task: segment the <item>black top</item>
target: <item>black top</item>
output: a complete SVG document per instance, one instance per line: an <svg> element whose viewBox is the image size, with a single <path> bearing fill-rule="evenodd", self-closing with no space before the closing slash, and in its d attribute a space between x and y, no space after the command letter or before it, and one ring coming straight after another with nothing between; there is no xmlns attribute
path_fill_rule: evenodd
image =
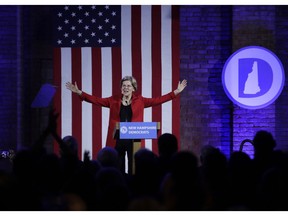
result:
<svg viewBox="0 0 288 216"><path fill-rule="evenodd" d="M125 107L122 103L121 105L120 110L120 122L131 122L132 116L132 111L131 104L126 106Z"/></svg>

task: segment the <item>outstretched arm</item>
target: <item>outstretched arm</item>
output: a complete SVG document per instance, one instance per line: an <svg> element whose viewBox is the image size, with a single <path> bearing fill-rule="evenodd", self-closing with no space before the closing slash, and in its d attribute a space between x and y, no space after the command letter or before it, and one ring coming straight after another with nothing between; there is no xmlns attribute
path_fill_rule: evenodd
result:
<svg viewBox="0 0 288 216"><path fill-rule="evenodd" d="M79 95L83 94L82 93L82 91L78 89L78 87L76 81L74 86L72 83L68 82L66 82L66 88L72 91L73 92L78 94Z"/></svg>
<svg viewBox="0 0 288 216"><path fill-rule="evenodd" d="M187 81L185 78L181 83L179 80L178 86L176 90L174 90L174 94L177 95L183 91L187 85Z"/></svg>
<svg viewBox="0 0 288 216"><path fill-rule="evenodd" d="M172 100L186 88L187 84L187 80L185 79L181 82L179 81L177 89L173 90L175 91L169 92L170 93L158 97L150 98L142 97L142 98L144 105L145 108L153 106L159 105L166 102L170 100Z"/></svg>
<svg viewBox="0 0 288 216"><path fill-rule="evenodd" d="M95 104L96 105L106 107L110 107L110 97L102 98L98 97L88 94L84 91L82 91L78 88L77 83L73 84L69 82L66 82L66 88L74 93L78 94L80 97L82 101L84 101Z"/></svg>

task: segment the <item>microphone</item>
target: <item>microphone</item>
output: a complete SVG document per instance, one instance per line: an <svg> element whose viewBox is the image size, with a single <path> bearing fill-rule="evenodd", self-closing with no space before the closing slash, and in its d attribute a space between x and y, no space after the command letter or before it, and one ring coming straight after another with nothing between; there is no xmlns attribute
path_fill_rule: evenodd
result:
<svg viewBox="0 0 288 216"><path fill-rule="evenodd" d="M126 105L128 105L128 101L125 100Z"/></svg>

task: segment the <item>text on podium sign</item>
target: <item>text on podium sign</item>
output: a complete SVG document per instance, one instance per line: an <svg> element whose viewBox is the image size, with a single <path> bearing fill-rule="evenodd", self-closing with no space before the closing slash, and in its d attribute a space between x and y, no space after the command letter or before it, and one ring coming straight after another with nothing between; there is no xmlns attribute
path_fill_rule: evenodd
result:
<svg viewBox="0 0 288 216"><path fill-rule="evenodd" d="M157 137L157 122L120 122L120 126L119 130L120 134L120 139L156 139Z"/></svg>

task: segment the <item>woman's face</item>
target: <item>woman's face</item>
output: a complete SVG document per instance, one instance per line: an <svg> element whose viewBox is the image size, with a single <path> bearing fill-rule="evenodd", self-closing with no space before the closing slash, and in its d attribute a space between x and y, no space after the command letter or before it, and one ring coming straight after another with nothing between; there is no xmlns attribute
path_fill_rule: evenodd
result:
<svg viewBox="0 0 288 216"><path fill-rule="evenodd" d="M133 90L134 92L134 87L132 85L131 81L127 80L125 81L123 81L121 89L121 93L125 96L129 96L132 95Z"/></svg>

